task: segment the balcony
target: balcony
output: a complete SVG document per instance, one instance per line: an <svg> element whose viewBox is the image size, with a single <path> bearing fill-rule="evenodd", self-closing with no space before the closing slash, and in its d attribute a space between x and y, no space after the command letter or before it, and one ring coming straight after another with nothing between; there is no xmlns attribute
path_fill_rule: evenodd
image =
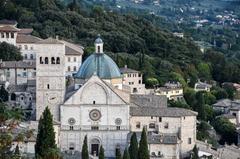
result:
<svg viewBox="0 0 240 159"><path fill-rule="evenodd" d="M72 131L77 130L88 131L92 130L90 131L114 131L119 130L117 131L124 130L129 130L129 126L124 126L108 125L86 125L82 126L76 125L72 126L68 125L61 125L61 130L74 130Z"/></svg>

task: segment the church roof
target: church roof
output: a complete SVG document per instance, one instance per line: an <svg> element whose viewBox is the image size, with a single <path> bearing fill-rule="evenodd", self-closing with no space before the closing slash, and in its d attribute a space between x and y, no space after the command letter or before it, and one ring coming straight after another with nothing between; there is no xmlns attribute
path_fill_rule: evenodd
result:
<svg viewBox="0 0 240 159"><path fill-rule="evenodd" d="M16 32L20 31L20 30L13 26L9 26L11 25L7 26L0 27L0 31L7 32Z"/></svg>
<svg viewBox="0 0 240 159"><path fill-rule="evenodd" d="M147 139L149 144L177 144L178 142L178 138L177 134L172 134L168 133L160 134L148 133L147 135ZM131 138L131 137L133 133L131 132L132 133L128 133L127 137L127 141L130 142ZM136 132L138 142L139 140L140 142L141 136L141 132Z"/></svg>
<svg viewBox="0 0 240 159"><path fill-rule="evenodd" d="M23 29L19 29L21 30L17 33L22 34L30 34L34 31L33 30L32 28L21 28Z"/></svg>
<svg viewBox="0 0 240 159"><path fill-rule="evenodd" d="M0 68L4 69L5 68L33 68L31 69L36 68L36 63L31 61L32 62L18 61L4 61L0 66Z"/></svg>
<svg viewBox="0 0 240 159"><path fill-rule="evenodd" d="M191 116L197 116L197 112L192 111L187 109L180 108L166 107L168 108L146 107L130 107L130 115L133 116L150 116L167 117L174 117Z"/></svg>
<svg viewBox="0 0 240 159"><path fill-rule="evenodd" d="M43 40L39 38L31 35L19 34L18 35L16 41L18 43L35 43L40 41Z"/></svg>
<svg viewBox="0 0 240 159"><path fill-rule="evenodd" d="M42 40L36 43L41 44L63 44L61 41L53 38L49 38Z"/></svg>
<svg viewBox="0 0 240 159"><path fill-rule="evenodd" d="M87 79L91 77L94 74L98 75L100 78L105 79L120 78L121 76L120 71L118 67L114 61L107 55L103 53L94 53L91 55L84 61L79 70L75 76L77 78L83 79Z"/></svg>

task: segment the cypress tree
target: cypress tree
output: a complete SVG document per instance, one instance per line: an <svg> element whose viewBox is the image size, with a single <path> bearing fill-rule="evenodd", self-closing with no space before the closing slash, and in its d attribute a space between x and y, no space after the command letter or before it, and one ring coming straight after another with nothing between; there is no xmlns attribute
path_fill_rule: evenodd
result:
<svg viewBox="0 0 240 159"><path fill-rule="evenodd" d="M124 151L123 158L124 159L130 159L130 157L127 147Z"/></svg>
<svg viewBox="0 0 240 159"><path fill-rule="evenodd" d="M43 113L41 117L40 118L38 127L38 131L37 138L35 146L35 152L36 158L40 158L38 157L44 158L45 155L47 155L46 153L53 149L57 149L57 147L55 141L55 134L53 126L53 117L48 107L47 106Z"/></svg>
<svg viewBox="0 0 240 159"><path fill-rule="evenodd" d="M3 86L1 86L0 91L0 102L4 102L8 101L8 98L9 94L8 93Z"/></svg>
<svg viewBox="0 0 240 159"><path fill-rule="evenodd" d="M119 148L117 148L116 151L116 159L121 159L122 157L121 156L121 152Z"/></svg>
<svg viewBox="0 0 240 159"><path fill-rule="evenodd" d="M104 159L105 158L104 153L104 149L101 144L99 155L99 159Z"/></svg>
<svg viewBox="0 0 240 159"><path fill-rule="evenodd" d="M199 159L198 154L198 149L196 145L195 145L192 151L192 157L190 158L195 159Z"/></svg>
<svg viewBox="0 0 240 159"><path fill-rule="evenodd" d="M19 148L18 143L17 145L14 152L14 159L20 159L21 157Z"/></svg>
<svg viewBox="0 0 240 159"><path fill-rule="evenodd" d="M129 150L127 151L129 151L130 159L138 159L138 145L137 136L135 132L134 132L131 137L130 142Z"/></svg>
<svg viewBox="0 0 240 159"><path fill-rule="evenodd" d="M88 147L87 138L87 134L84 139L84 142L82 148L82 159L89 159Z"/></svg>
<svg viewBox="0 0 240 159"><path fill-rule="evenodd" d="M149 159L150 157L148 149L147 138L147 137L146 133L145 128L143 128L141 136L141 139L139 144L138 155L138 159Z"/></svg>

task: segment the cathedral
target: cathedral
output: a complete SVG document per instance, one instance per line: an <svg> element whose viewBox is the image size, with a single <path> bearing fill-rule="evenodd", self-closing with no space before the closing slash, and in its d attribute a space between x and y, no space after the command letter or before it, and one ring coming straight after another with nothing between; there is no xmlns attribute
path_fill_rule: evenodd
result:
<svg viewBox="0 0 240 159"><path fill-rule="evenodd" d="M119 68L115 62L107 55L104 52L104 43L99 35L94 43L95 47L95 51L82 63L83 47L57 38L52 38L42 39L31 35L33 29L18 29L16 21L6 22L0 20L0 42L6 42L19 48L23 57L22 61L0 61L0 81L9 93L9 106L18 107L33 114L27 122L20 124L24 126L19 128L23 130L30 129L35 129L34 136L20 143L15 141L12 145L13 149L19 144L20 151L24 154L34 156L35 151L34 147L36 140L38 122L45 108L48 107L53 115L56 144L64 154L78 155L74 157L78 159L82 149L84 137L87 135L89 155L91 159L98 159L100 145L104 147L106 158L115 158L115 153L118 148L123 153L124 149L129 146L130 139L133 132L136 132L139 141L141 132L144 127L147 131L147 136L150 158L175 159L185 158L191 154L191 151L196 143L196 133L197 113L188 109L167 107L167 96L152 94L151 90L146 89L142 77L142 73L127 67ZM16 98L11 98L13 94Z"/></svg>
<svg viewBox="0 0 240 159"><path fill-rule="evenodd" d="M37 98L36 104L37 110L37 121L47 105L50 108L55 120L56 121L60 122L60 130L59 143L62 150L76 150L81 151L83 141L86 134L88 138L90 153L97 156L101 144L105 149L105 155L109 157L114 157L115 155L116 148L124 149L127 143L127 136L129 132L129 105L122 89L122 77L119 69L113 60L103 52L103 41L99 36L95 41L95 52L86 59L74 77L75 81L72 87L65 88L64 59L63 54L64 44L55 39L49 39L38 42L38 46L39 54L37 54L37 90L36 94ZM54 46L48 44L54 44Z"/></svg>
<svg viewBox="0 0 240 159"><path fill-rule="evenodd" d="M137 132L139 138L144 126L148 132L149 148L152 157L173 158L177 158L188 155L195 144L196 140L196 117L197 113L189 110L177 108L167 108L167 98L164 96L158 96L142 94L135 95L125 86L123 76L115 62L107 55L103 52L103 42L100 36L94 41L95 51L82 64L76 74L73 76L74 82L66 86L64 51L65 46L60 40L51 38L39 41L36 46L38 51L36 58L36 116L38 121L45 107L49 107L56 123L55 127L57 144L63 152L81 152L84 137L87 135L88 139L89 155L94 157L98 156L100 146L102 145L105 150L105 156L108 158L115 158L116 148L122 151L128 146L131 134L131 132ZM125 68L125 72L132 73L129 69ZM137 72L133 72L134 78ZM129 73L128 77L132 77Z"/></svg>

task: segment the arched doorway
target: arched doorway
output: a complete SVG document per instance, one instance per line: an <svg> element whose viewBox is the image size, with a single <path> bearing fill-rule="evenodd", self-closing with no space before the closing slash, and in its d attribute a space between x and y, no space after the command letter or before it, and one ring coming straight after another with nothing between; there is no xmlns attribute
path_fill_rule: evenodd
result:
<svg viewBox="0 0 240 159"><path fill-rule="evenodd" d="M91 155L96 156L98 156L99 153L100 143L99 139L93 138L95 139L92 139L90 143L91 149Z"/></svg>

